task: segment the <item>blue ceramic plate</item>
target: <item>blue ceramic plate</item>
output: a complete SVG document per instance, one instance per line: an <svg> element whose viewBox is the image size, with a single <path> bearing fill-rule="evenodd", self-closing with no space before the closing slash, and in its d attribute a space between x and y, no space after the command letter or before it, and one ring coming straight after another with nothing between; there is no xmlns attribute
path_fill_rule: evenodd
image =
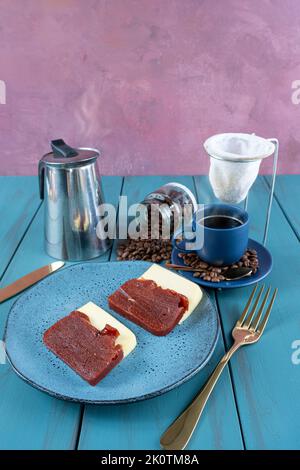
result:
<svg viewBox="0 0 300 470"><path fill-rule="evenodd" d="M129 279L138 277L152 264L145 262L130 262L90 263L73 265L50 276L34 286L17 299L11 308L6 327L6 348L9 360L16 373L31 385L56 397L73 401L98 404L107 404L137 401L159 395L181 384L193 376L207 363L213 352L217 342L219 331L218 315L207 294L203 292L203 298L195 311L183 324L178 326L166 337L156 337L110 310L106 298L124 282ZM88 302L92 301L111 313L132 330L136 335L138 343L134 351L115 368L95 387L89 385L45 347L42 340L43 332L59 319Z"/></svg>
<svg viewBox="0 0 300 470"><path fill-rule="evenodd" d="M225 289L247 286L256 283L266 277L270 272L272 268L272 258L270 252L261 244L253 239L249 239L248 248L251 249L255 249L257 252L259 263L259 268L255 274L249 277L246 277L242 279L233 281L222 281L218 283L206 281L202 279L193 277L193 272L180 271L181 274L188 279L192 280L200 285L207 287L214 288L227 288ZM177 248L173 248L171 259L173 264L185 265L183 261L178 255L180 252Z"/></svg>

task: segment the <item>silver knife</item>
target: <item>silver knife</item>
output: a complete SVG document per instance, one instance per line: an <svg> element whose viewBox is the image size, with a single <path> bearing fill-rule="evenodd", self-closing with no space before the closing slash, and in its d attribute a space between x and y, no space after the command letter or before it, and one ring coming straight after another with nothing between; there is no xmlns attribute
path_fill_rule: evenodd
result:
<svg viewBox="0 0 300 470"><path fill-rule="evenodd" d="M0 303L16 295L46 277L50 274L64 266L65 263L61 261L57 261L45 266L38 269L20 278L13 283L3 288L0 288Z"/></svg>

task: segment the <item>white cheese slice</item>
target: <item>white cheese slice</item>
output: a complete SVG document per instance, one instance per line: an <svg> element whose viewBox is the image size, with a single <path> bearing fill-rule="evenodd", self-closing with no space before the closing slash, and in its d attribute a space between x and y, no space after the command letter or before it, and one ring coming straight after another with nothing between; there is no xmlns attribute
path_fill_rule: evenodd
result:
<svg viewBox="0 0 300 470"><path fill-rule="evenodd" d="M107 324L115 328L119 331L119 335L116 340L116 344L120 344L123 350L124 358L133 351L136 346L137 342L136 337L133 332L107 312L103 309L92 302L88 302L88 303L81 307L77 309L79 311L87 315L92 325L96 328L101 331L105 326Z"/></svg>
<svg viewBox="0 0 300 470"><path fill-rule="evenodd" d="M203 294L201 288L195 283L157 264L153 264L140 278L155 281L157 285L163 288L173 290L187 297L189 301L189 305L188 309L184 314L182 318L179 323L181 323L187 319L191 314L197 306L201 300Z"/></svg>

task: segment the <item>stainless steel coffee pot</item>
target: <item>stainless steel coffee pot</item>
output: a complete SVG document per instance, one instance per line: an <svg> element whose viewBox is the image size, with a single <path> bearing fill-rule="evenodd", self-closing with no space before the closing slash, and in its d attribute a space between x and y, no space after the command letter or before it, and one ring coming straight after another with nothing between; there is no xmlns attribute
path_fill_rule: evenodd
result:
<svg viewBox="0 0 300 470"><path fill-rule="evenodd" d="M88 148L73 148L67 145L62 139L51 141L52 152L43 156L39 163L39 174L40 196L44 200L45 244L46 252L52 257L64 260L76 261L85 260L97 257L104 253L110 246L110 239L99 238L99 233L103 233L103 227L98 227L102 222L102 218L98 208L104 202L101 187L100 178L97 165L99 150Z"/></svg>

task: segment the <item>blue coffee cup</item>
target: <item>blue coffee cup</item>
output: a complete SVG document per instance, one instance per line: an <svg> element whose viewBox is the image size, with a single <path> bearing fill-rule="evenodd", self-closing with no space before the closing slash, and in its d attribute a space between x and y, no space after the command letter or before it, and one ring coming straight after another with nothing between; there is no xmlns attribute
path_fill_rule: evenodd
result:
<svg viewBox="0 0 300 470"><path fill-rule="evenodd" d="M203 261L216 266L220 266L233 264L239 260L244 254L248 245L249 216L245 210L236 206L225 204L208 204L199 209L193 216L192 227L193 233L196 233L196 237L192 240L188 240L182 235L181 231L174 234L172 241L173 245L182 252L188 253L195 252ZM195 249L187 249L186 244L195 244ZM176 240L180 234L184 238L180 241ZM197 236L199 240L196 244Z"/></svg>

